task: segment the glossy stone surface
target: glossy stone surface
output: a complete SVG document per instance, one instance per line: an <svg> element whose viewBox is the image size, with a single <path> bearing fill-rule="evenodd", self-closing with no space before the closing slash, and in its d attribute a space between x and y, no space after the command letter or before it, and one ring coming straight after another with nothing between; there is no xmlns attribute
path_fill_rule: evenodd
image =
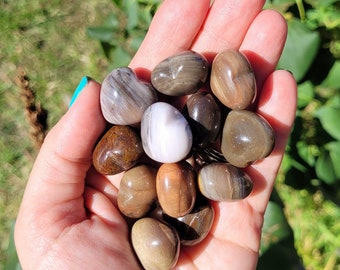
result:
<svg viewBox="0 0 340 270"><path fill-rule="evenodd" d="M156 187L156 177L157 171L156 169L146 165L138 165L126 171L120 183L117 198L117 203L120 211L126 216L132 218L138 218L142 217L147 214L153 204L157 200Z"/></svg>
<svg viewBox="0 0 340 270"><path fill-rule="evenodd" d="M102 174L109 175L114 175L129 169L136 164L142 155L143 151L142 144L139 136L134 129L128 126L113 126L107 131L97 144L94 150L93 155L93 164L97 171Z"/></svg>
<svg viewBox="0 0 340 270"><path fill-rule="evenodd" d="M215 141L219 133L221 125L221 112L219 107L211 94L207 93L200 92L194 94L188 99L184 108L184 115L186 115L193 134L193 144L203 148Z"/></svg>
<svg viewBox="0 0 340 270"><path fill-rule="evenodd" d="M162 102L158 102L151 105L145 112L142 118L141 125L141 136L144 150L149 157L158 162L169 163L177 162L184 159L191 149L192 143L192 133L188 123L184 117L176 108L169 104Z"/></svg>
<svg viewBox="0 0 340 270"><path fill-rule="evenodd" d="M157 97L156 92L150 83L143 82L138 79L132 69L126 67L115 69L107 75L103 82L101 87L100 102L103 115L108 122L118 125L129 125L139 123L144 112L148 106L157 101Z"/></svg>
<svg viewBox="0 0 340 270"><path fill-rule="evenodd" d="M161 165L158 171L156 181L156 187L158 199L160 205L165 213L173 217L177 217L185 215L191 211L194 205L196 197L196 186L195 182L196 180L194 171L191 165L185 161L177 163L166 163Z"/></svg>
<svg viewBox="0 0 340 270"><path fill-rule="evenodd" d="M195 203L195 205L191 212L181 217L173 218L163 213L163 219L177 230L180 238L181 244L190 246L195 245L201 242L205 239L209 232L212 226L214 219L214 210L210 203L205 199L202 203L201 199L200 202Z"/></svg>
<svg viewBox="0 0 340 270"><path fill-rule="evenodd" d="M154 69L151 74L151 81L154 87L161 93L172 96L180 96L195 93L203 84L207 78L209 70L209 65L204 56L192 51L186 51L168 58L159 63Z"/></svg>
<svg viewBox="0 0 340 270"><path fill-rule="evenodd" d="M272 128L266 120L259 115L250 111L242 110L240 111L231 111L226 118L223 130L222 139L221 150L226 160L235 166L240 167L245 167L257 160L267 157L271 152L274 146L275 136Z"/></svg>
<svg viewBox="0 0 340 270"><path fill-rule="evenodd" d="M210 81L211 88L215 96L226 106L232 109L236 109L238 110L247 108L253 101L256 93L256 83L253 71L246 57L240 52L233 50L228 50L220 53L215 57L212 66Z"/></svg>
<svg viewBox="0 0 340 270"><path fill-rule="evenodd" d="M155 219L151 218L142 218L135 222L132 228L131 235L132 245L136 254L145 270L170 270L177 263L180 247L180 243L178 235L174 229Z"/></svg>
<svg viewBox="0 0 340 270"><path fill-rule="evenodd" d="M198 180L199 188L202 194L209 199L216 201L233 201L243 199L249 195L252 190L253 185L252 181L248 175L242 170L227 163L213 163L203 167L198 173Z"/></svg>

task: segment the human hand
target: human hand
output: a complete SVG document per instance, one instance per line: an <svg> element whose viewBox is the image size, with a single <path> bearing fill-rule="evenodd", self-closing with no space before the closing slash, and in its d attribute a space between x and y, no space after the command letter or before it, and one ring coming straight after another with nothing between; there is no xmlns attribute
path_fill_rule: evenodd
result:
<svg viewBox="0 0 340 270"><path fill-rule="evenodd" d="M254 182L253 192L244 200L232 203L224 202L212 202L216 215L211 231L203 242L195 246L182 248L176 269L256 269L263 217L284 151L295 115L296 93L295 81L290 73L285 71L274 71L285 41L286 33L286 23L280 15L273 11L260 11L265 1L255 0L215 0L209 10L210 0L166 0L155 16L146 38L130 65L141 76L148 76L140 70L152 70L155 65L166 57L188 49L211 55L226 49L239 49L248 57L254 70L259 91L256 111L267 119L274 129L276 144L272 153L265 159L250 166L246 170ZM99 102L100 84L90 80L77 100L47 136L31 172L17 220L15 231L16 246L23 269L140 269L129 242L129 234L127 224L117 208L116 198L121 175L105 176L98 174L91 165L93 147L107 125L101 114Z"/></svg>

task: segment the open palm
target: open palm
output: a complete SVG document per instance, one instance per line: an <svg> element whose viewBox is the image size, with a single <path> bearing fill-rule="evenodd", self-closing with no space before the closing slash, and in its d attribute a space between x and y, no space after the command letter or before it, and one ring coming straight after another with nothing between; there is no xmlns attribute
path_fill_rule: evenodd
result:
<svg viewBox="0 0 340 270"><path fill-rule="evenodd" d="M289 72L274 70L283 48L286 36L286 25L284 19L276 12L262 9L265 0L217 0L210 6L210 0L166 0L155 16L148 33L141 47L130 64L140 77L148 78L148 72L161 60L176 53L189 49L205 54L208 58L225 49L239 49L248 57L254 70L259 91L256 111L267 119L275 130L276 144L272 154L264 160L256 163L246 169L254 182L254 189L250 196L244 200L231 203L225 202L213 203L216 215L214 223L210 233L202 243L192 247L183 247L176 269L250 269L255 269L257 263L263 217L295 115L296 89L295 81ZM100 84L90 81L80 95L75 103L48 135L43 145L32 170L19 213L15 230L15 237L18 254L23 269L140 269L130 245L128 228L116 205L117 190L121 175L107 177L98 174L91 166L93 147L107 125L101 114L99 103Z"/></svg>

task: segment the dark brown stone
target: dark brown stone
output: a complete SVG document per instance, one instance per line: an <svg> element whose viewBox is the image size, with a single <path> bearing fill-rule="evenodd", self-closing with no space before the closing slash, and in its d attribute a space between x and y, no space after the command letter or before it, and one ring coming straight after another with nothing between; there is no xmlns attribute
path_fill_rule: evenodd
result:
<svg viewBox="0 0 340 270"><path fill-rule="evenodd" d="M213 97L210 93L199 92L194 94L188 99L184 108L184 114L188 120L192 131L193 137L193 144L202 148L206 146L215 141L219 133L221 125L221 112L219 107Z"/></svg>
<svg viewBox="0 0 340 270"><path fill-rule="evenodd" d="M109 175L117 174L124 171L129 169L136 164L142 155L143 151L141 140L138 134L134 130L134 129L128 126L114 126L108 130L97 144L94 150L93 155L93 164L97 171L102 174Z"/></svg>
<svg viewBox="0 0 340 270"><path fill-rule="evenodd" d="M169 57L158 64L151 73L151 81L153 86L161 93L171 96L180 96L195 93L203 84L207 78L209 70L207 60L201 55L192 51L186 51L179 54Z"/></svg>
<svg viewBox="0 0 340 270"><path fill-rule="evenodd" d="M214 219L214 210L209 201L201 199L196 201L195 205L191 212L181 217L173 218L163 213L163 219L177 230L180 238L181 244L186 245L195 245L199 243L205 239L209 232L212 226Z"/></svg>

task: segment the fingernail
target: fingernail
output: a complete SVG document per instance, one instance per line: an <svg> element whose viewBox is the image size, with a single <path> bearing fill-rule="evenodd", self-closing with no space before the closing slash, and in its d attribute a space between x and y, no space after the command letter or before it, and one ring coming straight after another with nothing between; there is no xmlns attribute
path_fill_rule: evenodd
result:
<svg viewBox="0 0 340 270"><path fill-rule="evenodd" d="M90 77L86 76L84 76L81 80L76 89L74 92L74 93L70 102L69 107L71 107L78 97L81 92L85 87L91 79Z"/></svg>

